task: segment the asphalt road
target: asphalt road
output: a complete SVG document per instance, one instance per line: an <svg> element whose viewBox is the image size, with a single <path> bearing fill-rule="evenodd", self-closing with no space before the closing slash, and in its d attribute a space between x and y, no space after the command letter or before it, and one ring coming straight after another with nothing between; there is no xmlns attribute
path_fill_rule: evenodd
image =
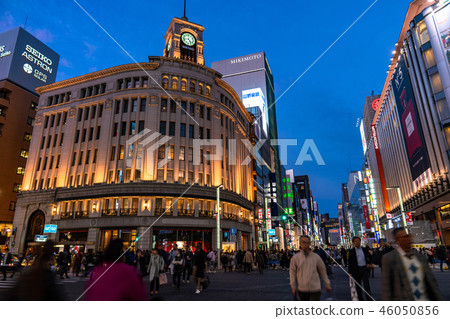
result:
<svg viewBox="0 0 450 319"><path fill-rule="evenodd" d="M250 274L233 272L229 273L219 272L208 274L211 281L210 286L199 294L195 294L195 287L193 282L182 284L180 292L171 286L171 279L169 275L169 285L165 285L160 288L159 300L184 301L277 301L288 301L292 300L291 290L289 284L289 275L287 270L265 270L264 274L260 275L256 270ZM332 290L330 293L322 292L321 300L338 301L346 301L351 300L349 285L349 279L343 270L336 266L333 266L333 274L329 276L332 284ZM71 300L76 300L83 292L86 285L86 279L82 278L71 277L68 279L58 280L58 284L62 290L64 295L64 299ZM450 271L444 271L442 274L439 269L434 269L433 272L438 282L445 300L450 300ZM375 300L381 300L381 273L379 268L375 268L375 278L370 279L372 295ZM14 286L16 278L10 279L8 277L6 281L0 281L0 299L4 300L7 295L9 289ZM148 285L148 281L145 277L146 284Z"/></svg>

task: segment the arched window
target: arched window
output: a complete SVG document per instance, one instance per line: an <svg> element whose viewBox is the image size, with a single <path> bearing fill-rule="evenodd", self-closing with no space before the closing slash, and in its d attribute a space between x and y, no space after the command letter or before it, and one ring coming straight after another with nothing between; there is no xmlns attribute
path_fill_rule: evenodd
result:
<svg viewBox="0 0 450 319"><path fill-rule="evenodd" d="M191 93L195 93L195 83L196 82L192 81L190 83L190 91Z"/></svg>
<svg viewBox="0 0 450 319"><path fill-rule="evenodd" d="M45 223L45 214L40 210L38 210L33 213L30 218L28 224L26 239L27 242L34 242L35 238L36 235L40 235L43 234L44 227Z"/></svg>
<svg viewBox="0 0 450 319"><path fill-rule="evenodd" d="M206 96L210 97L211 89L209 85L207 85L206 88Z"/></svg>
<svg viewBox="0 0 450 319"><path fill-rule="evenodd" d="M164 77L163 80L163 87L164 89L168 89L169 87L169 81L168 77Z"/></svg>
<svg viewBox="0 0 450 319"><path fill-rule="evenodd" d="M181 82L181 89L182 91L186 91L187 87L187 83L186 79L182 79Z"/></svg>
<svg viewBox="0 0 450 319"><path fill-rule="evenodd" d="M198 94L203 95L203 84L199 83L198 88Z"/></svg>
<svg viewBox="0 0 450 319"><path fill-rule="evenodd" d="M172 89L178 89L178 78L174 77L172 79Z"/></svg>

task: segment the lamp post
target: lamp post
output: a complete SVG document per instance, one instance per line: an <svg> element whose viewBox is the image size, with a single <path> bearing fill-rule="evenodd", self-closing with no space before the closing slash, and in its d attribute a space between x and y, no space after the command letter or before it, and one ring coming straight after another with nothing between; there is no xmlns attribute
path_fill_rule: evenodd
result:
<svg viewBox="0 0 450 319"><path fill-rule="evenodd" d="M404 209L402 196L401 191L399 186L396 186L392 187L386 187L387 191L388 190L396 189L399 199L401 212L403 224L403 226L405 229L406 233L409 233L407 227L406 218Z"/></svg>
<svg viewBox="0 0 450 319"><path fill-rule="evenodd" d="M218 185L220 186L216 187L216 211L217 217L216 221L217 229L217 247L218 251L217 262L217 268L220 269L221 269L220 252L221 254L221 241L220 234L221 236L220 225L220 188L224 187L222 186L224 185Z"/></svg>

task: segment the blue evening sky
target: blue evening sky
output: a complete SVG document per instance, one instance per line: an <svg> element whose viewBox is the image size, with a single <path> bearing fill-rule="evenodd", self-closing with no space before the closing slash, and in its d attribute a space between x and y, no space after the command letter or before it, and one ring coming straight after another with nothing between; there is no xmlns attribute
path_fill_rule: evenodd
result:
<svg viewBox="0 0 450 319"><path fill-rule="evenodd" d="M309 174L313 194L319 204L320 212L335 216L337 204L341 199L340 184L347 181L349 171L361 169L363 152L357 120L361 116L365 98L373 90L379 94L383 86L392 51L401 29L410 0L380 0L276 103L279 138L299 139L298 146L288 147L288 168L294 168L297 175ZM280 96L310 65L320 54L344 32L375 0L319 1L224 1L188 0L187 15L188 19L205 27L204 37L206 65L210 66L211 62L261 51L265 51L275 79L276 97ZM61 55L57 79L62 80L121 64L132 63L131 59L72 0L23 1L0 1L0 32L23 25L28 16L26 29ZM172 18L183 15L183 0L149 1L78 0L79 2L125 50L139 62L146 62L149 55L163 55L164 35ZM314 162L307 162L300 166L294 165L305 138L314 140L326 164L320 167Z"/></svg>

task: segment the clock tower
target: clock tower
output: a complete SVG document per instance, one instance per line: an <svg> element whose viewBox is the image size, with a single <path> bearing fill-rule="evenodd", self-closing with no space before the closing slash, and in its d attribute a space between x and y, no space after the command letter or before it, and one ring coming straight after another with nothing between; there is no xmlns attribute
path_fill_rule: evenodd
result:
<svg viewBox="0 0 450 319"><path fill-rule="evenodd" d="M177 58L193 62L204 65L204 61L203 50L204 50L203 35L204 27L200 25L188 21L186 17L181 18L173 18L165 34L165 46L163 56L166 57Z"/></svg>

